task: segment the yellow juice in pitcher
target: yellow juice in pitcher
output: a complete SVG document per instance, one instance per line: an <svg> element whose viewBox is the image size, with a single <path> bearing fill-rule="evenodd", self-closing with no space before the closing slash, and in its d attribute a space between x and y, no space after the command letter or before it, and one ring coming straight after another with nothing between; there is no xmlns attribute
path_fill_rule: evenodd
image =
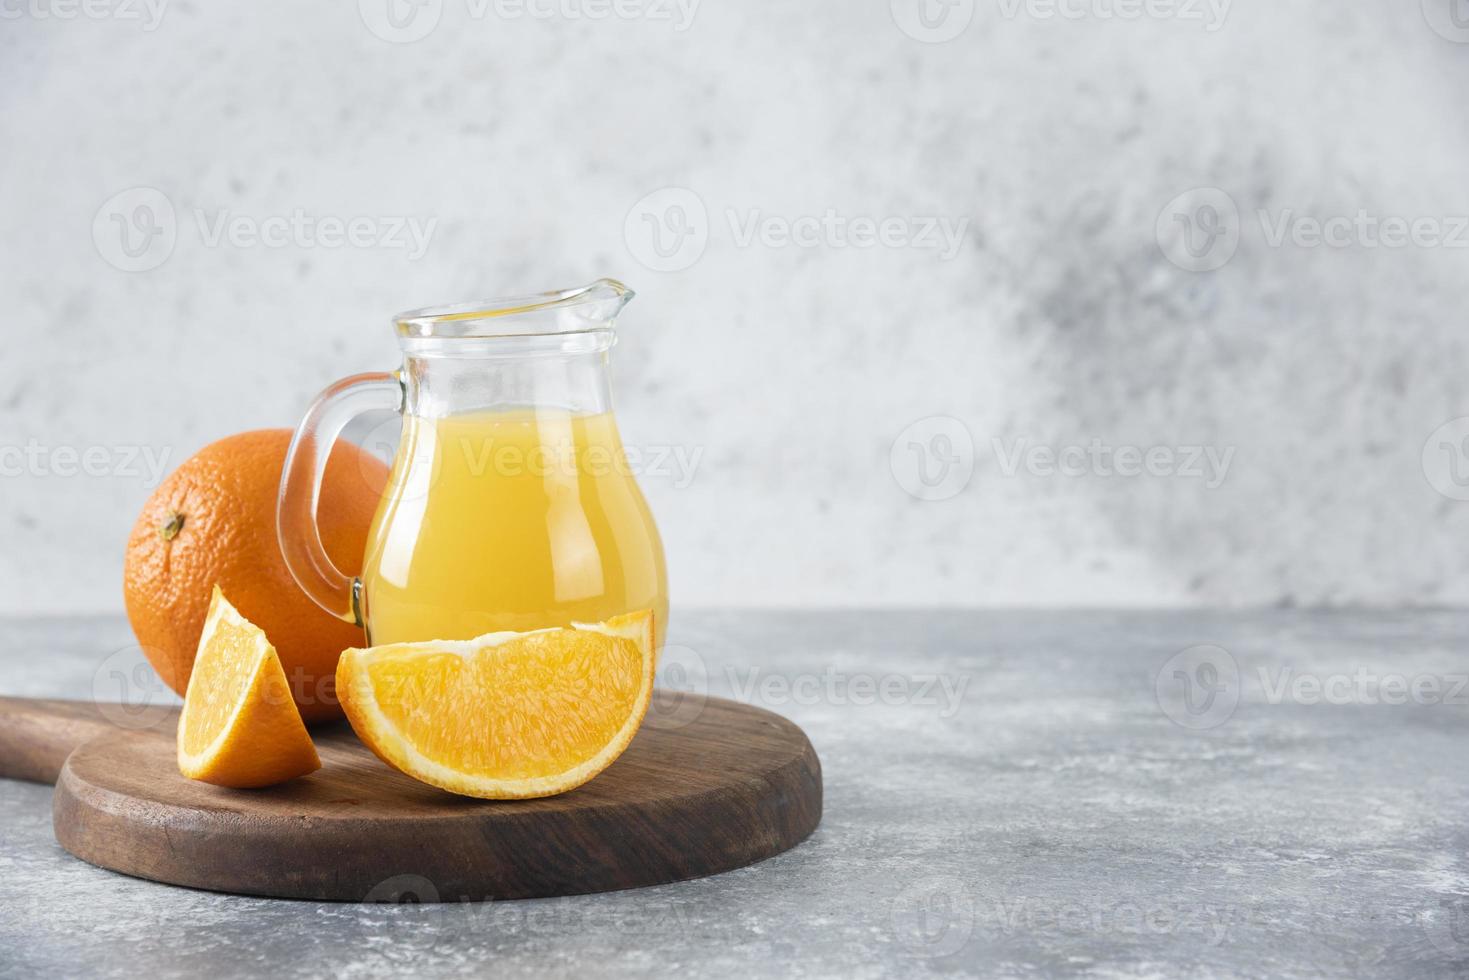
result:
<svg viewBox="0 0 1469 980"><path fill-rule="evenodd" d="M661 640L667 623L666 576L660 539L641 492L629 470L612 414L582 415L542 408L458 414L439 418L405 416L403 442L370 533L362 580L371 643L468 639L490 632L599 622L624 612L653 608L656 634Z"/></svg>

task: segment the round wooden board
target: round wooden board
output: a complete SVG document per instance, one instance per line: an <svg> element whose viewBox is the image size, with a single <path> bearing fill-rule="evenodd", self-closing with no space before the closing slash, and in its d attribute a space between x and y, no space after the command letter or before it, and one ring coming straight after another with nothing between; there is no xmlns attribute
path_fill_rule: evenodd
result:
<svg viewBox="0 0 1469 980"><path fill-rule="evenodd" d="M266 790L235 791L186 780L177 772L172 731L110 732L75 748L60 770L54 799L56 837L67 850L88 862L134 876L197 888L254 895L321 900L456 901L559 896L652 885L708 875L751 864L790 848L808 836L821 820L822 788L819 759L799 727L770 712L718 698L653 711L625 754L589 784L559 797L526 801L484 801L457 797L417 782L381 764L345 726L313 731L324 767L312 776Z"/></svg>

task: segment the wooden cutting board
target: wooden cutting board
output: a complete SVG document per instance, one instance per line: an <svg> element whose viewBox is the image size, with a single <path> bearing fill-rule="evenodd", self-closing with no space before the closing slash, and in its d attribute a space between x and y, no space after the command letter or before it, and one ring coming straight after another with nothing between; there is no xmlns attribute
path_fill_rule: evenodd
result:
<svg viewBox="0 0 1469 980"><path fill-rule="evenodd" d="M526 801L484 801L458 797L417 782L381 764L345 725L313 730L324 768L311 776L265 790L229 790L183 779L175 764L176 710L156 711L150 728L120 727L107 720L123 716L90 703L0 698L0 776L54 783L54 829L61 846L88 862L133 876L204 889L262 896L342 901L474 901L578 894L666 883L740 868L789 849L814 831L822 812L821 763L803 732L791 722L764 710L714 697L670 703L660 691L646 722L624 755L589 784L559 797Z"/></svg>

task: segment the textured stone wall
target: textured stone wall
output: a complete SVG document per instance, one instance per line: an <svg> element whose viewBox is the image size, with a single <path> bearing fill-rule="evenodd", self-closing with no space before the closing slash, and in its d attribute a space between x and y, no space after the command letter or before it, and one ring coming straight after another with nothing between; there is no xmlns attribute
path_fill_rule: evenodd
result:
<svg viewBox="0 0 1469 980"><path fill-rule="evenodd" d="M0 24L0 274L5 320L0 379L0 613L118 609L121 548L156 465L173 466L209 440L241 429L294 424L312 394L335 377L395 362L388 316L408 307L619 276L636 289L615 355L618 412L628 444L670 455L643 478L668 544L675 604L1229 605L1459 603L1469 597L1469 453L1468 410L1464 311L1469 300L1465 91L1469 45L1445 3L1333 4L1098 0L932 0L700 3L425 0L425 4L240 2L107 7L67 20L56 0L27 0Z"/></svg>

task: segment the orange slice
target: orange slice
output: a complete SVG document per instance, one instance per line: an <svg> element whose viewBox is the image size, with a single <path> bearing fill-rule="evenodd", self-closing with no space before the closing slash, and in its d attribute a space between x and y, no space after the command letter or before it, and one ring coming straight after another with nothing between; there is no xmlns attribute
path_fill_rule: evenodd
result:
<svg viewBox="0 0 1469 980"><path fill-rule="evenodd" d="M412 777L457 794L490 799L534 798L559 794L584 784L612 763L628 746L647 711L653 684L652 611L617 617L601 624L519 633L490 633L473 640L404 643L344 651L337 668L337 692L343 707L357 735L385 762Z"/></svg>
<svg viewBox="0 0 1469 980"><path fill-rule="evenodd" d="M263 632L239 614L216 585L190 677L178 730L178 766L185 777L228 787L255 788L276 784L320 769L320 760L292 697L287 678L276 653Z"/></svg>

